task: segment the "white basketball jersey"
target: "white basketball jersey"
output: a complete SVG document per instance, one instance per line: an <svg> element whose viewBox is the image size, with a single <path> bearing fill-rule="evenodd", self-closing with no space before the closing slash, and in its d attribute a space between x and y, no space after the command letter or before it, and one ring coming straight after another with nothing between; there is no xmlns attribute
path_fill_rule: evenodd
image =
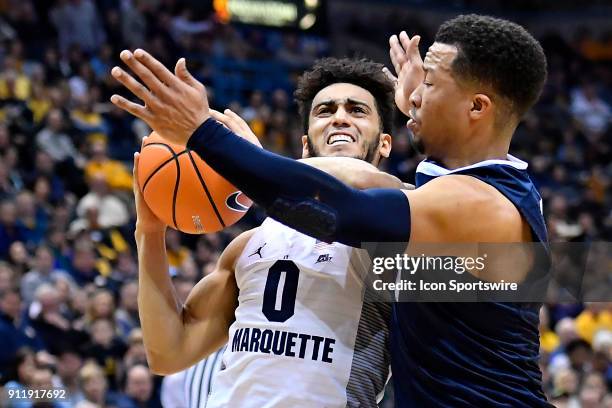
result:
<svg viewBox="0 0 612 408"><path fill-rule="evenodd" d="M230 328L228 345L223 357L221 371L217 373L208 405L214 407L376 407L389 375L388 332L390 309L388 304L363 302L364 290L363 278L369 264L363 252L338 243L328 244L302 234L271 219L266 219L249 241L237 261L235 275L239 291L239 303L235 313L236 320Z"/></svg>

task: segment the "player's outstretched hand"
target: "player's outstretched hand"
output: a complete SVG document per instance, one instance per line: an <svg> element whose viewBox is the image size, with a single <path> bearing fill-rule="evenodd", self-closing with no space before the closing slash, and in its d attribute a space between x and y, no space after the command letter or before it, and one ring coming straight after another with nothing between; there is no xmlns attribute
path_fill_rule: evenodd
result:
<svg viewBox="0 0 612 408"><path fill-rule="evenodd" d="M424 80L423 62L418 48L420 36L416 35L410 38L404 30L398 36L394 35L389 38L390 50L390 56L397 78L386 68L383 69L389 78L395 82L395 100L397 107L407 116L411 108L409 98L412 93Z"/></svg>
<svg viewBox="0 0 612 408"><path fill-rule="evenodd" d="M111 96L111 102L120 108L143 120L155 131L168 141L181 145L185 145L192 134L210 115L208 102L205 87L188 72L184 58L179 59L176 65L174 75L159 61L142 49L137 49L133 53L127 50L122 51L120 55L121 59L142 83L119 67L114 67L111 71L112 76L116 79L137 97L144 102L144 106L130 101L118 95Z"/></svg>
<svg viewBox="0 0 612 408"><path fill-rule="evenodd" d="M133 189L135 200L137 218L136 225L136 232L148 233L165 232L167 227L152 211L148 206L145 201L138 182L138 173L139 153L135 151L134 156L133 179Z"/></svg>
<svg viewBox="0 0 612 408"><path fill-rule="evenodd" d="M210 109L211 116L236 134L248 141L262 148L262 146L257 137L253 132L244 119L234 112L229 109L225 109L223 113L220 112L213 109Z"/></svg>

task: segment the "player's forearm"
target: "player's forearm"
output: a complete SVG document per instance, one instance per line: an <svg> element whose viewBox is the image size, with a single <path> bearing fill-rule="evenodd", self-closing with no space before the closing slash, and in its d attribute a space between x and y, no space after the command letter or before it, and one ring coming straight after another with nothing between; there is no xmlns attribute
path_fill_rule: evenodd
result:
<svg viewBox="0 0 612 408"><path fill-rule="evenodd" d="M300 161L333 176L349 186L362 190L370 188L381 188L406 189L405 185L397 177L381 171L371 164L362 160L346 157L315 157L311 158L300 159Z"/></svg>
<svg viewBox="0 0 612 408"><path fill-rule="evenodd" d="M135 236L138 249L139 275L138 307L143 333L144 344L147 352L147 357L152 368L158 371L160 366L164 366L164 360L171 359L173 354L179 350L183 333L183 326L181 314L181 306L176 295L168 270L168 263L165 244L165 232L142 232L137 230Z"/></svg>
<svg viewBox="0 0 612 408"><path fill-rule="evenodd" d="M410 217L407 197L399 190L383 189L360 191L349 187L337 179L319 170L298 162L261 149L242 139L210 118L194 132L186 146L199 154L208 164L252 199L266 209L269 215L299 231L329 242L336 241L356 246L361 242L385 240L407 242L410 232Z"/></svg>

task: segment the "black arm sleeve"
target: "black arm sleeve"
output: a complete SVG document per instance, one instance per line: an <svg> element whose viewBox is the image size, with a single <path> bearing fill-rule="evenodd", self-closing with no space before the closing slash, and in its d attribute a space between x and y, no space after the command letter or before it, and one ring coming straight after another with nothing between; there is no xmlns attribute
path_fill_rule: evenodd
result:
<svg viewBox="0 0 612 408"><path fill-rule="evenodd" d="M407 196L399 190L389 189L372 189L361 191L351 188L333 177L315 168L264 150L241 138L211 118L196 129L186 146L195 152L222 176L239 188L251 199L266 209L270 216L299 231L328 242L335 241L358 247L361 242L385 241L390 242L407 242L410 235L410 210Z"/></svg>

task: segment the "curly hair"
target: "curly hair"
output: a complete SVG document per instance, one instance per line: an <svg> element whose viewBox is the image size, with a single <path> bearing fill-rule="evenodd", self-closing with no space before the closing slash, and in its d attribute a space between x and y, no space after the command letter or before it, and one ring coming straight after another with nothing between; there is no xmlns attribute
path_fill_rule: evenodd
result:
<svg viewBox="0 0 612 408"><path fill-rule="evenodd" d="M536 102L546 79L547 71L546 57L539 42L518 24L505 20L488 16L471 14L462 15L441 24L434 41L456 46L458 53L452 64L452 71L459 79L491 86L492 90L507 101L509 110L520 119Z"/></svg>
<svg viewBox="0 0 612 408"><path fill-rule="evenodd" d="M382 132L391 133L394 108L394 85L388 77L382 71L383 65L367 59L331 58L325 58L316 61L312 68L300 77L294 96L299 108L299 112L302 117L304 134L308 133L310 111L313 99L320 90L335 83L350 83L366 89L373 95L380 120Z"/></svg>

